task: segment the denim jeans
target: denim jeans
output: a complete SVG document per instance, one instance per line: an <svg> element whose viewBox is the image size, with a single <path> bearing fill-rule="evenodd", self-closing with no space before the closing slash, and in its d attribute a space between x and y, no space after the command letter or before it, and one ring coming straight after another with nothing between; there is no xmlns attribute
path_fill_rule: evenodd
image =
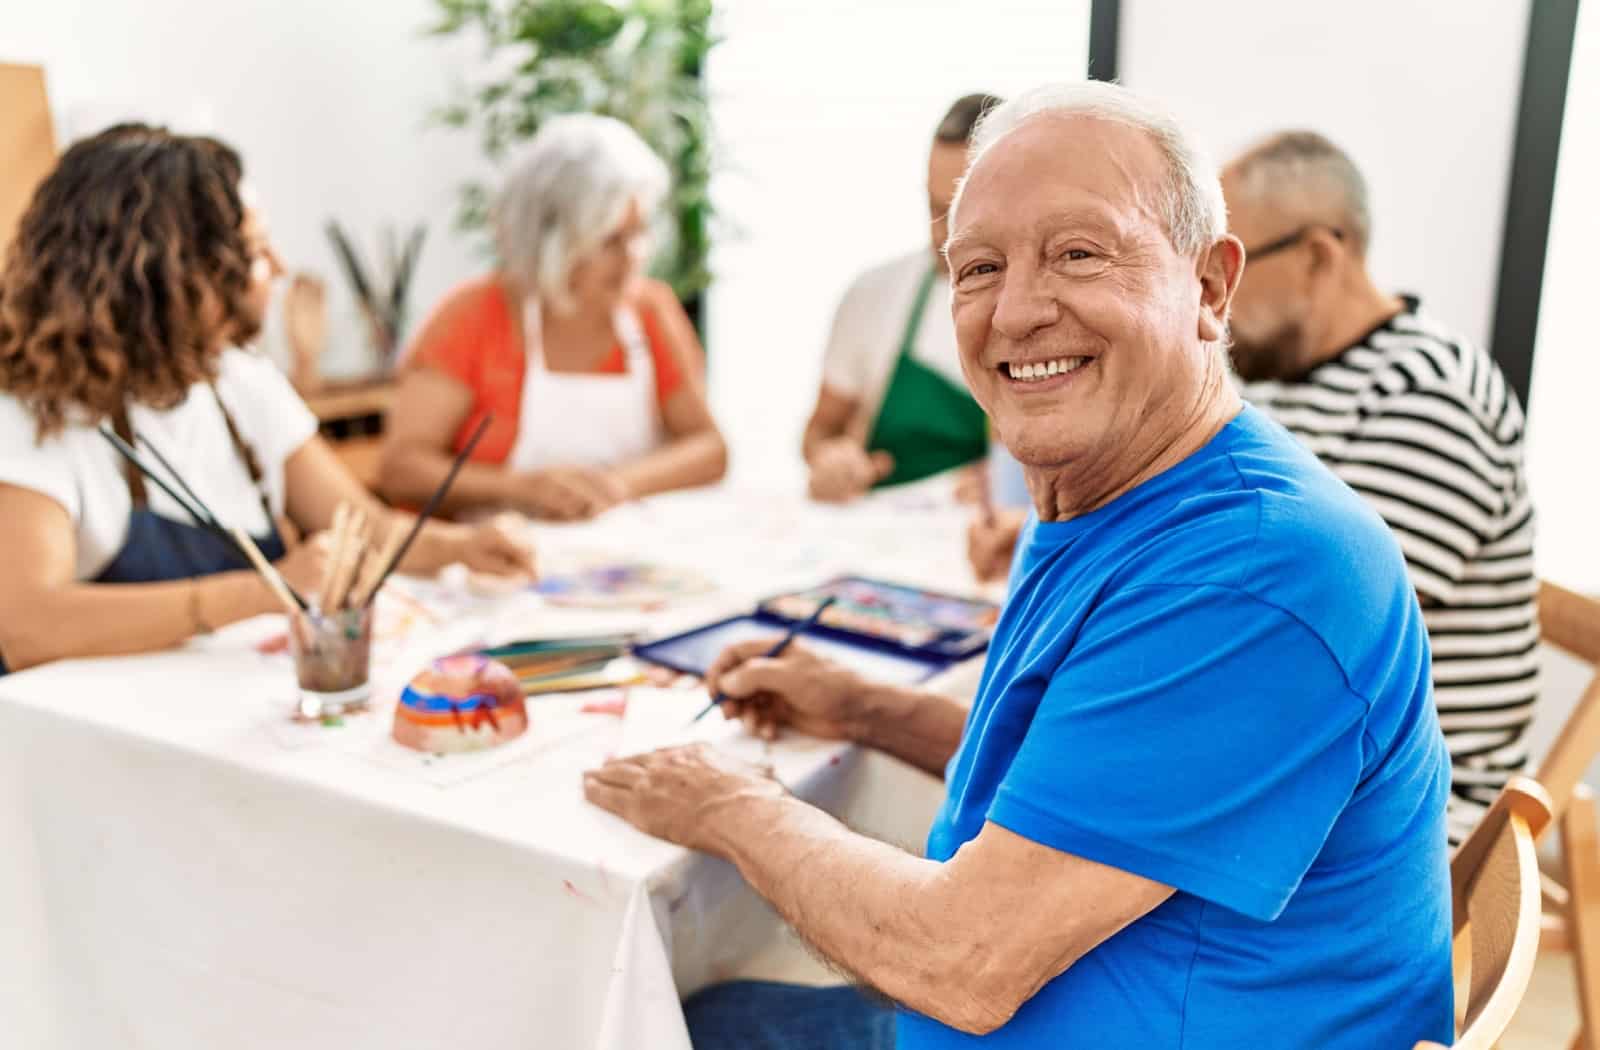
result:
<svg viewBox="0 0 1600 1050"><path fill-rule="evenodd" d="M895 1008L846 985L819 988L763 981L736 981L708 987L686 1000L684 1009L694 1050L893 1050L895 1039Z"/></svg>

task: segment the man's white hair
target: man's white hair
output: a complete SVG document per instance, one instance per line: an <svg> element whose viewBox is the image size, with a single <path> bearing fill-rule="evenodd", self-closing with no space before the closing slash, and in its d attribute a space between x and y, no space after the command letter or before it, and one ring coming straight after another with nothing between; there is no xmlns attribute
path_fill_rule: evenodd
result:
<svg viewBox="0 0 1600 1050"><path fill-rule="evenodd" d="M648 220L667 193L671 181L666 166L630 127L616 119L593 114L570 114L548 119L515 159L492 207L494 242L502 266L524 286L533 289L539 300L562 309L570 307L569 278L575 265L614 232L633 202L637 202Z"/></svg>
<svg viewBox="0 0 1600 1050"><path fill-rule="evenodd" d="M1042 116L1083 116L1127 125L1148 134L1167 162L1166 184L1157 205L1171 245L1182 255L1195 256L1227 233L1226 207L1216 167L1169 113L1122 86L1106 82L1088 81L1047 85L1029 91L987 111L978 123L969 153L967 169L969 173L989 150L1025 123ZM951 209L952 229L964 187L965 178ZM1063 164L1071 164L1071 157L1063 157Z"/></svg>

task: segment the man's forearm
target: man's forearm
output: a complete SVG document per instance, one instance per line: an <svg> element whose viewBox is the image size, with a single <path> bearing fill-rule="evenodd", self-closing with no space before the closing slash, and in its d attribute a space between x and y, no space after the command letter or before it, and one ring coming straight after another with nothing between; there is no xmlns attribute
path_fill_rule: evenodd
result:
<svg viewBox="0 0 1600 1050"><path fill-rule="evenodd" d="M612 472L626 487L630 498L639 498L661 492L715 483L725 475L727 463L727 448L720 434L713 428L680 437L630 463L615 468Z"/></svg>
<svg viewBox="0 0 1600 1050"><path fill-rule="evenodd" d="M874 685L861 695L862 710L853 734L858 742L896 757L936 776L943 777L945 767L958 749L966 720L967 708L954 699L933 691Z"/></svg>
<svg viewBox="0 0 1600 1050"><path fill-rule="evenodd" d="M985 967L947 926L956 903L945 899L948 880L944 866L853 832L821 810L791 796L739 799L708 818L708 841L702 847L734 863L754 889L823 956L858 979L908 1007L969 1031L985 1031L1005 1019L980 991L967 966Z"/></svg>

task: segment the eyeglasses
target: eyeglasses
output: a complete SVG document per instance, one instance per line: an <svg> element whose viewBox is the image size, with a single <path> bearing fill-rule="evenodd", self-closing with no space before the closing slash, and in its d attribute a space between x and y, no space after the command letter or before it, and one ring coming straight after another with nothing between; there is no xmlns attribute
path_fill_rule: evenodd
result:
<svg viewBox="0 0 1600 1050"><path fill-rule="evenodd" d="M1299 244L1312 230L1323 229L1342 242L1345 236L1343 231L1336 227L1317 224L1304 226L1293 232L1270 242L1257 248L1245 248L1247 261L1256 261Z"/></svg>

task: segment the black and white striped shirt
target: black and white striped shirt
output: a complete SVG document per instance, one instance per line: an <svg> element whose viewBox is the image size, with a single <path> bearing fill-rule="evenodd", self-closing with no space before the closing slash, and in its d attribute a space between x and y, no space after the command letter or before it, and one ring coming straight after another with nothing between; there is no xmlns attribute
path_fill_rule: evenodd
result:
<svg viewBox="0 0 1600 1050"><path fill-rule="evenodd" d="M1528 759L1525 738L1539 686L1537 582L1533 564L1533 514L1523 470L1524 415L1515 393L1487 352L1455 337L1407 297L1403 311L1298 381L1251 383L1243 394L1287 428L1378 511L1397 536L1422 604L1431 642L1436 706L1454 770L1448 829L1453 843L1465 837L1512 773L1521 771Z"/></svg>

